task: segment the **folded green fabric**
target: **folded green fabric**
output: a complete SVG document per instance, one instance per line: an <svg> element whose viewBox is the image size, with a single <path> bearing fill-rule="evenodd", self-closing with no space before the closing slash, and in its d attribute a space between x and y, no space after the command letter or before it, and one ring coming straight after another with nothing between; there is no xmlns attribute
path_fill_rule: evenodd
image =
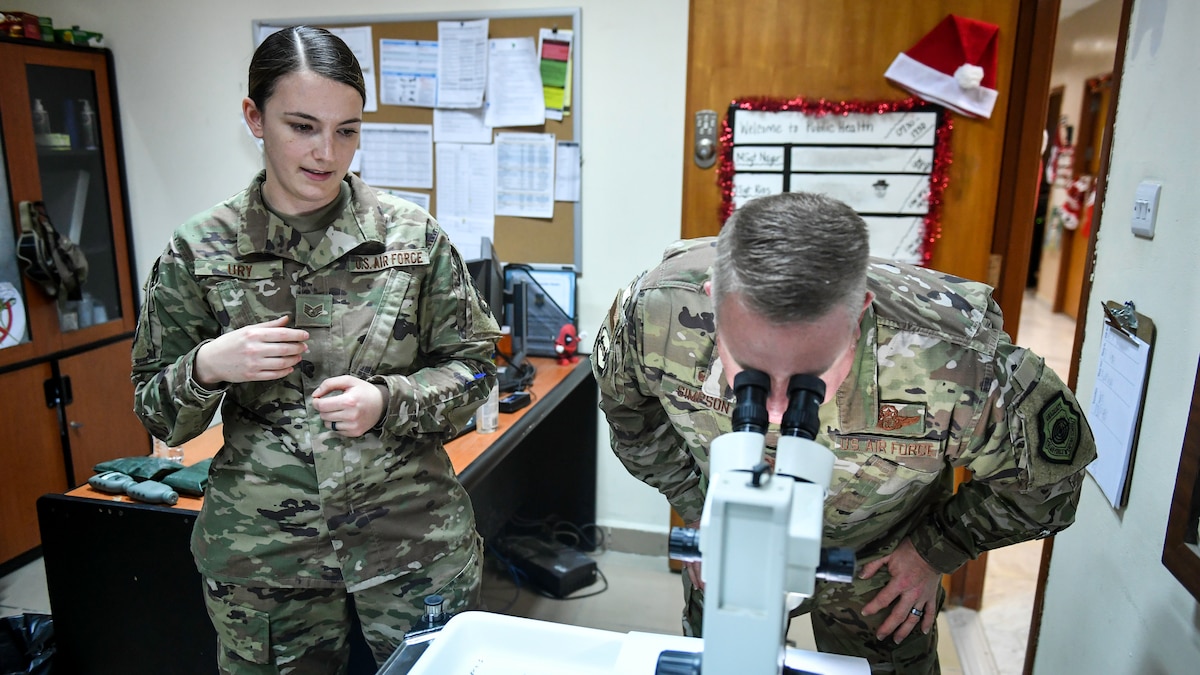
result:
<svg viewBox="0 0 1200 675"><path fill-rule="evenodd" d="M206 487L209 468L212 460L206 459L172 473L163 478L161 482L175 489L178 493L194 496L202 496Z"/></svg>
<svg viewBox="0 0 1200 675"><path fill-rule="evenodd" d="M140 481L145 480L161 481L166 476L183 468L181 463L152 456L137 456L108 460L95 465L93 470L99 473L109 471L116 471L130 476Z"/></svg>

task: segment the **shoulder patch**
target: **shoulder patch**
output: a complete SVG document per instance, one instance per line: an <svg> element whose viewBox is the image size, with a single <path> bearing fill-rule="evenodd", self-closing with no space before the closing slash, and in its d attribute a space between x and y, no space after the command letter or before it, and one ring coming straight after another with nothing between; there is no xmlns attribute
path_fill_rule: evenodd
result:
<svg viewBox="0 0 1200 675"><path fill-rule="evenodd" d="M601 326L595 341L593 349L593 358L599 372L602 373L606 370L609 352L611 348L611 340L609 332L609 326L606 324Z"/></svg>
<svg viewBox="0 0 1200 675"><path fill-rule="evenodd" d="M1080 441L1082 420L1080 414L1061 391L1044 404L1039 412L1037 421L1040 432L1040 445L1037 452L1047 461L1060 464L1067 464L1072 462Z"/></svg>

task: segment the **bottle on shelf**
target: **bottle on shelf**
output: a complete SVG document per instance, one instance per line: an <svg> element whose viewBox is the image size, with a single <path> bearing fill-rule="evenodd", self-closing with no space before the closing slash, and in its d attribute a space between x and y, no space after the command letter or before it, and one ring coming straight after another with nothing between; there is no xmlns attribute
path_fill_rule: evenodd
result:
<svg viewBox="0 0 1200 675"><path fill-rule="evenodd" d="M87 99L80 99L80 138L84 149L93 150L97 148L96 122L96 115Z"/></svg>
<svg viewBox="0 0 1200 675"><path fill-rule="evenodd" d="M35 135L47 135L51 133L49 113L45 109L41 100L36 98L33 100L33 123Z"/></svg>

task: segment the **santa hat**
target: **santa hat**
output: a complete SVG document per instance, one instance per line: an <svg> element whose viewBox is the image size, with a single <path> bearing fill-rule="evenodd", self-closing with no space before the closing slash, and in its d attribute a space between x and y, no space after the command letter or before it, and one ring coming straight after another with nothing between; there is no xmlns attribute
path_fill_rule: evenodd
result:
<svg viewBox="0 0 1200 675"><path fill-rule="evenodd" d="M995 80L998 26L950 14L909 50L898 55L886 72L885 77L895 84L927 100L943 105L964 115L986 118L990 117L997 95Z"/></svg>

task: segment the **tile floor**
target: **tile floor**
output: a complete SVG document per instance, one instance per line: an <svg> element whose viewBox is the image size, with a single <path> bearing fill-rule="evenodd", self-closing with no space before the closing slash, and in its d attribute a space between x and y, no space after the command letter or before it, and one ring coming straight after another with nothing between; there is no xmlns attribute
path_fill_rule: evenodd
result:
<svg viewBox="0 0 1200 675"><path fill-rule="evenodd" d="M639 631L678 634L681 596L679 576L669 571L666 558L608 551L593 556L609 585L606 591L589 599L553 600L514 586L509 578L490 570L485 578L484 602L493 611L622 632ZM944 675L1016 675L1022 669L1042 542L1031 542L990 553L982 609L978 612L960 608L948 610L939 617L941 666ZM1024 301L1019 342L1040 353L1062 378L1066 379L1075 323L1066 315L1050 313L1047 303L1029 294ZM43 563L38 559L0 579L0 616L50 612ZM788 635L798 648L813 649L811 626L803 616L794 622Z"/></svg>

